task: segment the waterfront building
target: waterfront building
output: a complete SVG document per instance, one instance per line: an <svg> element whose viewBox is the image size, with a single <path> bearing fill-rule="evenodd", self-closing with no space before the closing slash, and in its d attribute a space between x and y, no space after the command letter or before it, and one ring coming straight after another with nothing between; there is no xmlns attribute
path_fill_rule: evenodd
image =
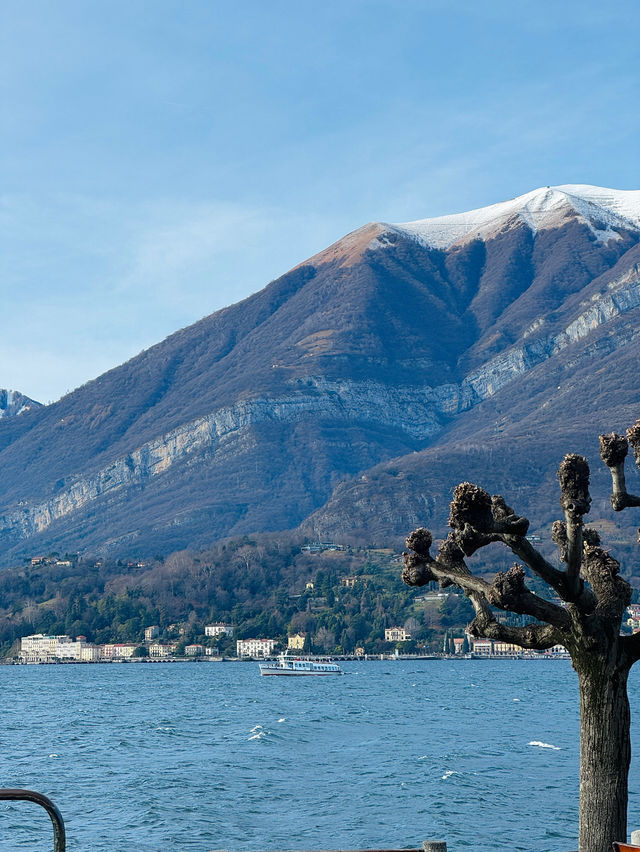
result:
<svg viewBox="0 0 640 852"><path fill-rule="evenodd" d="M111 643L106 643L99 646L100 656L101 659L112 659L116 657L115 650L115 645Z"/></svg>
<svg viewBox="0 0 640 852"><path fill-rule="evenodd" d="M520 655L525 651L522 647L513 643L493 641L493 655L498 656L513 656Z"/></svg>
<svg viewBox="0 0 640 852"><path fill-rule="evenodd" d="M55 635L33 634L21 638L21 648L20 657L26 662L33 662L46 661L58 656L58 650L60 643L72 642L71 637L64 635Z"/></svg>
<svg viewBox="0 0 640 852"><path fill-rule="evenodd" d="M69 635L56 635L32 634L21 639L20 659L24 662L31 663L80 660L92 660L97 654L97 646L86 642L84 637L79 637L74 641Z"/></svg>
<svg viewBox="0 0 640 852"><path fill-rule="evenodd" d="M261 656L266 657L272 655L275 649L276 641L271 639L248 639L244 640L237 640L236 645L236 652L238 657L257 657Z"/></svg>
<svg viewBox="0 0 640 852"><path fill-rule="evenodd" d="M472 653L479 656L491 656L493 652L493 642L489 639L473 639L471 647Z"/></svg>
<svg viewBox="0 0 640 852"><path fill-rule="evenodd" d="M149 645L149 657L159 659L166 658L170 656L175 645L171 645L158 643L153 643Z"/></svg>
<svg viewBox="0 0 640 852"><path fill-rule="evenodd" d="M82 662L97 662L100 657L100 650L98 646L92 643L82 643L82 646L80 650L80 658Z"/></svg>
<svg viewBox="0 0 640 852"><path fill-rule="evenodd" d="M205 651L205 647L200 644L190 644L185 646L185 655L190 656L200 656L204 655Z"/></svg>
<svg viewBox="0 0 640 852"><path fill-rule="evenodd" d="M132 657L135 650L138 646L136 643L112 643L108 644L100 645L100 659L128 659Z"/></svg>

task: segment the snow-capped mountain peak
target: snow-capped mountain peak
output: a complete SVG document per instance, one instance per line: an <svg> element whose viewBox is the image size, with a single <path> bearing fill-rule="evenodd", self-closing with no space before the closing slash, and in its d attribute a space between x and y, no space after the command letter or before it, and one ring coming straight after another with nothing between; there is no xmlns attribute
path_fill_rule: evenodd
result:
<svg viewBox="0 0 640 852"><path fill-rule="evenodd" d="M29 398L19 392L0 388L0 418L16 416L32 409L42 407L40 403Z"/></svg>
<svg viewBox="0 0 640 852"><path fill-rule="evenodd" d="M605 242L611 239L619 239L618 229L640 229L640 190L625 191L586 185L564 185L537 189L508 201L462 213L390 225L392 229L402 232L433 248L446 249L457 243L476 238L487 239L513 222L523 222L535 232L558 226L569 217L576 217L589 226L598 240Z"/></svg>

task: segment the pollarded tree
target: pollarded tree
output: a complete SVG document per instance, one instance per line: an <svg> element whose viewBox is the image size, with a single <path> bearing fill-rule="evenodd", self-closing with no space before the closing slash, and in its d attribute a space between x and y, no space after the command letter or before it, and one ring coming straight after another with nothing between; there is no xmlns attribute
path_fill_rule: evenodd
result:
<svg viewBox="0 0 640 852"><path fill-rule="evenodd" d="M476 614L468 629L472 636L514 643L526 649L546 650L559 643L568 650L579 681L581 729L579 839L579 852L609 852L613 840L625 841L630 755L630 713L627 692L628 671L640 657L640 634L620 636L623 614L631 599L631 587L619 574L619 563L601 546L598 533L583 526L583 516L590 510L589 469L586 459L574 454L564 457L558 472L564 521L554 522L551 535L565 566L556 568L527 540L528 520L515 514L501 496L493 496L466 481L455 488L449 519L451 531L434 558L430 553L432 535L423 527L412 532L406 542L411 551L404 554L403 582L416 587L437 580L442 587L456 585L470 598ZM640 505L640 498L627 493L623 468L630 443L640 468L640 420L627 433L627 438L615 434L600 436L600 455L612 474L611 504L615 511ZM518 563L490 583L470 572L464 559L494 541L506 545L526 567L546 583L560 600L557 604L532 592L526 585L526 569ZM495 620L494 608L531 616L537 621L529 626L509 627Z"/></svg>

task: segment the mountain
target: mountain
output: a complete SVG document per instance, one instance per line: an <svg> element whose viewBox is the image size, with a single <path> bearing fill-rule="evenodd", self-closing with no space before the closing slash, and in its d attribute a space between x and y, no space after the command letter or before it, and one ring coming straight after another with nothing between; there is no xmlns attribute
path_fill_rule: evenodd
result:
<svg viewBox="0 0 640 852"><path fill-rule="evenodd" d="M31 399L19 392L5 389L0 389L0 419L20 415L28 411L42 407L42 404Z"/></svg>
<svg viewBox="0 0 640 852"><path fill-rule="evenodd" d="M540 497L547 523L554 468L564 452L586 447L591 458L598 431L620 430L637 419L640 285L640 193L581 186L547 187L481 210L403 224L369 223L239 303L210 315L49 406L0 422L0 557L5 563L45 549L139 555L202 545L225 536L301 526L308 535L396 540L414 525L445 515L451 486L472 473L532 508Z"/></svg>
<svg viewBox="0 0 640 852"><path fill-rule="evenodd" d="M638 325L640 298L640 253L635 235L630 245L620 245L621 219L628 221L637 235L640 193L612 191L594 187L574 186L542 189L509 202L466 214L404 225L430 245L450 249L474 239L495 241L518 221L530 230L534 243L529 284L514 295L493 325L492 352L481 336L466 355L470 369L449 397L460 402L453 418L429 449L375 467L360 478L341 483L328 502L301 524L307 536L348 537L364 530L374 540L388 540L415 524L433 525L443 535L453 485L470 478L494 493L502 493L541 530L559 515L556 470L565 452L583 452L591 461L593 503L589 520L604 525L613 541L635 544L636 534L631 516L613 516L609 505L610 475L599 460L598 433L623 431L640 417ZM581 220L591 232L593 242L612 246L610 228L621 252L602 272L574 229ZM523 278L515 272L504 275L503 289ZM488 296L496 298L501 290L491 287Z"/></svg>

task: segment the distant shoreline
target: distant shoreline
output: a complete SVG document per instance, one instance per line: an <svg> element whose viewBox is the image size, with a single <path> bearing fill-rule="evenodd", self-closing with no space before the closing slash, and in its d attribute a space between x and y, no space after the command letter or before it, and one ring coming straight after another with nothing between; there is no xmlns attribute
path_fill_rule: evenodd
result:
<svg viewBox="0 0 640 852"><path fill-rule="evenodd" d="M96 665L148 664L221 663L256 663L277 659L273 657L250 658L201 656L197 657L129 658L124 659L84 660L48 660L24 662L15 660L1 660L0 665L26 666L77 665L83 666ZM408 655L377 654L361 656L327 655L326 658L334 661L360 662L364 663L386 661L406 662L411 661L475 661L479 660L538 661L561 660L570 661L569 654L539 655L526 654L496 655L446 655L442 654L424 655Z"/></svg>

